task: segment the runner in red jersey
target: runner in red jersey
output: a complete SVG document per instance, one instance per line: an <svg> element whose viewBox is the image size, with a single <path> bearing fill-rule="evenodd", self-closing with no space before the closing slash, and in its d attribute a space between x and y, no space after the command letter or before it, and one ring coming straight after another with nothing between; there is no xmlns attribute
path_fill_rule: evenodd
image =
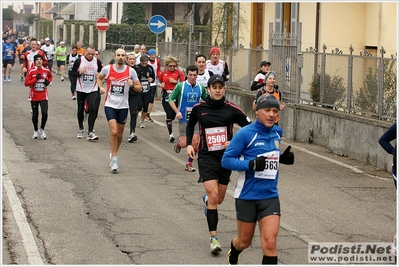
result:
<svg viewBox="0 0 399 267"><path fill-rule="evenodd" d="M168 100L169 96L175 87L177 83L185 80L185 76L178 68L179 60L171 55L169 55L164 58L164 64L166 68L159 76L159 80L160 84L159 85L162 89L162 105L165 111L166 115L166 122L169 135L169 141L174 143L175 139L173 133L173 129L172 122L175 118L176 114L170 105ZM176 107L178 104L176 100Z"/></svg>
<svg viewBox="0 0 399 267"><path fill-rule="evenodd" d="M42 50L39 50L39 46L37 40L34 38L33 37L30 41L30 50L26 51L24 55L23 69L21 70L25 73L27 73L31 68L35 66L34 57L35 55L39 54L42 56L43 62L42 66L46 67L48 66L48 62L47 58L45 54Z"/></svg>
<svg viewBox="0 0 399 267"><path fill-rule="evenodd" d="M29 99L31 102L32 117L32 121L34 128L34 133L32 137L33 139L37 139L39 134L38 129L38 121L39 105L40 105L42 116L41 122L40 133L41 139L47 139L47 135L44 129L47 121L48 115L48 101L47 86L51 83L52 79L52 73L47 67L43 67L44 58L40 53L34 56L34 65L29 71L26 76L24 84L30 87Z"/></svg>

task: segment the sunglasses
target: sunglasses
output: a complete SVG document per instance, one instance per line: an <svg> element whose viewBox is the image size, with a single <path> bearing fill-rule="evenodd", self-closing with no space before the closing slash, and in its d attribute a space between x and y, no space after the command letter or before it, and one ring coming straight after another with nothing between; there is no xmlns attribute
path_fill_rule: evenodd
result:
<svg viewBox="0 0 399 267"><path fill-rule="evenodd" d="M168 65L169 67L173 67L173 68L177 66L175 65Z"/></svg>

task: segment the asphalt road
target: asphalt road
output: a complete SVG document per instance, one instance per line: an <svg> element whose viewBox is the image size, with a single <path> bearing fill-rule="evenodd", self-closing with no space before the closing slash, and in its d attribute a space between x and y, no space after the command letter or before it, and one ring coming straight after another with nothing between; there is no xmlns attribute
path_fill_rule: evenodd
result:
<svg viewBox="0 0 399 267"><path fill-rule="evenodd" d="M186 157L184 148L178 155L173 151L164 122L165 117L160 101L156 100L152 115L154 123L147 122L144 129L137 128L138 142L127 143L129 128L127 123L119 155L120 172L112 175L109 168L109 131L102 105L94 128L100 140L91 143L85 139L77 139L76 101L71 100L68 78L63 83L57 75L49 89L49 116L46 128L48 140L32 139L33 129L28 98L28 89L19 80L14 70L11 83L2 83L3 123L2 139L3 177L2 199L3 207L3 264L109 264L172 265L227 264L226 258L231 239L236 235L233 192L237 176L234 172L224 203L219 208L219 220L218 233L223 250L218 256L211 255L209 251L209 236L201 198L204 193L202 185L197 183L198 173L189 173L184 170ZM308 242L389 242L396 231L396 193L389 173L354 160L333 155L327 149L314 145L298 143L283 138L283 148L290 144L296 158L294 166L281 166L279 185L282 214L277 246L280 264L307 264ZM263 258L257 229L252 245L242 253L240 264L260 264ZM175 122L174 127L177 136L178 126Z"/></svg>

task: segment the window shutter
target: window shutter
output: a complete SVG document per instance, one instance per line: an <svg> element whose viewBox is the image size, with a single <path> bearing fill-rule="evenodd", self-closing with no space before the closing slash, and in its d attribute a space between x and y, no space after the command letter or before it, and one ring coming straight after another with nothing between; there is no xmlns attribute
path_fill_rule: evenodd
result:
<svg viewBox="0 0 399 267"><path fill-rule="evenodd" d="M275 3L275 33L280 34L283 32L282 26L283 12L283 3Z"/></svg>
<svg viewBox="0 0 399 267"><path fill-rule="evenodd" d="M298 3L291 3L291 25L290 30L291 36L296 36L297 32L297 28L298 12Z"/></svg>

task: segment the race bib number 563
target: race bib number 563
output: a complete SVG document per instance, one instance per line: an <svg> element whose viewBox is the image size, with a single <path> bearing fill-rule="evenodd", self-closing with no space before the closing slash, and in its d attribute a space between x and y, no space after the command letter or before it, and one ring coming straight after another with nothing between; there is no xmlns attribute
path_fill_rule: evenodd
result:
<svg viewBox="0 0 399 267"><path fill-rule="evenodd" d="M255 172L254 176L255 178L268 179L276 179L277 172L279 167L279 158L280 154L279 151L271 151L273 152L268 152L257 156L265 156L265 168L263 171L259 171Z"/></svg>

